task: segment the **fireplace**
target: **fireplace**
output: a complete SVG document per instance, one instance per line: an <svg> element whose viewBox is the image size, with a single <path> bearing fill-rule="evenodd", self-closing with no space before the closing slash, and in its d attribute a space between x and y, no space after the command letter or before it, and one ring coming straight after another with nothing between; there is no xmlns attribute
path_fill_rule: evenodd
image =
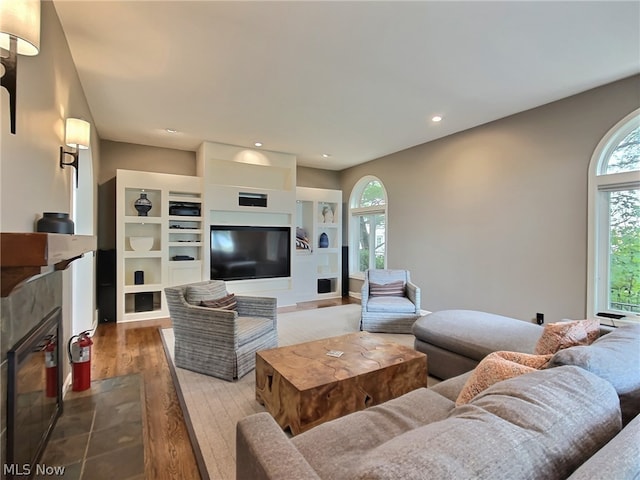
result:
<svg viewBox="0 0 640 480"><path fill-rule="evenodd" d="M65 345L64 334L66 321L62 316L63 298L70 299L63 293L64 271L71 261L96 249L96 237L46 233L0 232L0 384L4 387L0 396L0 408L6 421L0 422L0 456L4 464L1 476L22 476L25 472L21 467L32 464L41 455L54 424L62 409L62 380L70 375L69 364L61 362ZM56 369L47 369L53 359L57 360Z"/></svg>
<svg viewBox="0 0 640 480"><path fill-rule="evenodd" d="M56 306L48 315L8 352L7 417L7 465L36 465L44 450L48 438L62 410L62 367L62 356L63 346L58 343L62 341L61 308Z"/></svg>

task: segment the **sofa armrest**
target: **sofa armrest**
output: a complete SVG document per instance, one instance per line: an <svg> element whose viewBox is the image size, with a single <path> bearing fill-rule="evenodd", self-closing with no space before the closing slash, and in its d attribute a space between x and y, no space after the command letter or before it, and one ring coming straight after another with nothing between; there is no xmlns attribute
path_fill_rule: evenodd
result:
<svg viewBox="0 0 640 480"><path fill-rule="evenodd" d="M270 415L264 412L246 417L238 422L236 434L236 479L269 480L319 479L317 474Z"/></svg>

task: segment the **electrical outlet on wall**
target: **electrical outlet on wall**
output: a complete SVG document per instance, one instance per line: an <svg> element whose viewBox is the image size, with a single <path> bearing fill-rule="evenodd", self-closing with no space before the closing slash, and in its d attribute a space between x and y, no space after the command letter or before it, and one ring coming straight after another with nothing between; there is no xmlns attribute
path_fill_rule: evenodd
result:
<svg viewBox="0 0 640 480"><path fill-rule="evenodd" d="M536 321L538 325L542 325L544 322L544 314L542 313L536 313Z"/></svg>

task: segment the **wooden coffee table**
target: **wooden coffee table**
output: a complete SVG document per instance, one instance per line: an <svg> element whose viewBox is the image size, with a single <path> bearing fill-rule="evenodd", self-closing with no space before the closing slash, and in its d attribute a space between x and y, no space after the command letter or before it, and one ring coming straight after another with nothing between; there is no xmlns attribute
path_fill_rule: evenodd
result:
<svg viewBox="0 0 640 480"><path fill-rule="evenodd" d="M310 342L261 351L256 353L256 398L275 419L283 429L289 428L292 434L296 435L326 421L384 402L418 388L427 386L427 362L425 354L366 332L359 332ZM340 357L329 356L327 352L344 352Z"/></svg>

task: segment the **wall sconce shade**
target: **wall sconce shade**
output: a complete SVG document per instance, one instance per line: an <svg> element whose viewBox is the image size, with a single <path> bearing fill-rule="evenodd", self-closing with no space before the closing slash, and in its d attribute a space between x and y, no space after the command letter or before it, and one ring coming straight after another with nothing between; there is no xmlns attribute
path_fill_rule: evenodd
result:
<svg viewBox="0 0 640 480"><path fill-rule="evenodd" d="M90 144L90 124L84 120L73 118L66 119L65 136L65 144L74 148L70 151L65 150L61 145L60 150L60 157L59 164L61 169L67 166L75 167L76 188L78 187L79 155L79 150L84 149L88 149ZM74 160L70 162L64 162L64 155L70 155Z"/></svg>
<svg viewBox="0 0 640 480"><path fill-rule="evenodd" d="M17 39L16 52L21 55L32 56L39 54L40 42L40 0L0 0L0 47L6 50L10 50L10 41L11 35Z"/></svg>
<svg viewBox="0 0 640 480"><path fill-rule="evenodd" d="M0 81L0 86L7 89L9 96L9 102L11 126L11 133L16 134L16 95L17 73L17 54L32 56L38 54L40 45L40 0L0 0L0 48L9 52L8 56L0 56L0 63L4 68L4 73Z"/></svg>
<svg viewBox="0 0 640 480"><path fill-rule="evenodd" d="M90 142L90 124L86 121L74 118L69 118L66 120L65 137L65 142L67 146L73 147L79 149L88 149Z"/></svg>

